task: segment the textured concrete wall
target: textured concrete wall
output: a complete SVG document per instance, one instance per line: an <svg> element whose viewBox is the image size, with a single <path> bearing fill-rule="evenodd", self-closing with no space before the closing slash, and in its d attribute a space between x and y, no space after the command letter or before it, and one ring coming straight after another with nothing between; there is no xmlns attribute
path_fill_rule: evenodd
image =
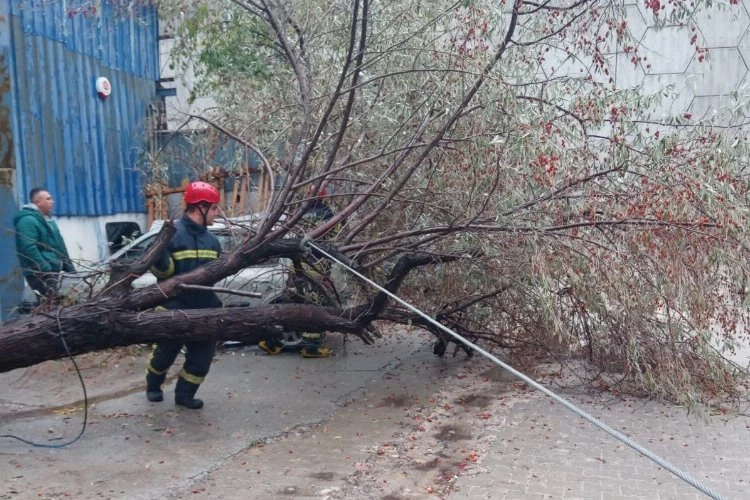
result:
<svg viewBox="0 0 750 500"><path fill-rule="evenodd" d="M623 50L622 44L617 42L612 34L601 28L594 35L602 36L606 45L603 53L610 70L606 74L598 70L589 57L568 53L558 47L547 51L539 69L544 78L562 77L586 78L589 74L605 83L611 78L617 89L640 88L647 95L664 94L661 102L645 112L652 120L662 120L677 116L690 115L693 122L703 118L710 118L722 126L743 124L750 116L750 112L741 106L750 98L750 77L747 70L750 65L750 0L740 0L734 5L717 2L684 19L682 25L657 25L657 20L642 0L622 0L621 5L632 41L625 44L637 48L640 59L633 60L633 53Z"/></svg>
<svg viewBox="0 0 750 500"><path fill-rule="evenodd" d="M622 52L612 55L617 62L616 85L620 88L639 86L648 94L655 94L671 84L672 93L651 113L652 118L664 118L687 112L693 119L712 118L720 125L737 125L746 121L747 111L739 108L749 95L748 66L750 62L750 0L743 0L735 5L717 2L692 16L683 26L657 26L653 15L642 2L626 0L626 21L644 59L633 65L630 55ZM696 37L695 45L689 42L692 36Z"/></svg>

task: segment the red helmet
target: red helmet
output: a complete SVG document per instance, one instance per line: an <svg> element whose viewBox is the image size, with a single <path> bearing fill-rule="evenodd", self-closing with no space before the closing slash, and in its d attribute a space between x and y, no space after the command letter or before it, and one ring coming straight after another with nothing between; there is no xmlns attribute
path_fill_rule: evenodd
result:
<svg viewBox="0 0 750 500"><path fill-rule="evenodd" d="M215 203L219 203L220 199L220 194L216 187L208 183L199 181L190 183L187 187L184 196L184 200L186 204L196 204L200 202Z"/></svg>
<svg viewBox="0 0 750 500"><path fill-rule="evenodd" d="M314 186L310 185L307 190L307 196L319 199L324 199L328 197L329 193L327 187L320 187L317 196L314 195Z"/></svg>

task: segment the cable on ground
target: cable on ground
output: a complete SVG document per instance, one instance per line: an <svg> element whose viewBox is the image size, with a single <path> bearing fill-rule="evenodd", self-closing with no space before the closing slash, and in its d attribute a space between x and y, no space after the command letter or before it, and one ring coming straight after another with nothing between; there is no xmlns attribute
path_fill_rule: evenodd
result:
<svg viewBox="0 0 750 500"><path fill-rule="evenodd" d="M87 421L88 401L86 387L80 369L65 340L64 333L60 319L60 312L63 306L58 306L56 313L56 319L59 331L58 335L69 358L74 366L83 391L84 401L84 414L82 426L78 435L71 440L65 443L53 444L39 443L16 436L12 434L2 434L0 437L15 439L31 446L45 448L60 448L71 445L82 437L87 426Z"/></svg>

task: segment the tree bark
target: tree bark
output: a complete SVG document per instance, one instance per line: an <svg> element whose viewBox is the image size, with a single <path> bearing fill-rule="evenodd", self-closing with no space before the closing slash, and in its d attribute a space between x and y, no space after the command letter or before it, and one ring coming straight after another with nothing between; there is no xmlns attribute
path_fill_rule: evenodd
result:
<svg viewBox="0 0 750 500"><path fill-rule="evenodd" d="M101 349L171 340L209 340L222 341L231 340L254 343L266 338L279 336L283 331L331 331L354 334L367 343L372 343L372 336L362 325L342 317L337 309L305 304L279 304L254 307L136 312L131 310L86 304L86 305L63 308L9 324L0 331L0 373L46 361Z"/></svg>

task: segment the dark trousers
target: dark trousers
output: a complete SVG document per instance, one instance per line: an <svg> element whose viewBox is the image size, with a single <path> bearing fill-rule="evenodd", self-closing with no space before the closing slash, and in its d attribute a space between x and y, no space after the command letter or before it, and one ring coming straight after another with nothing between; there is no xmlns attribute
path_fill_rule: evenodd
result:
<svg viewBox="0 0 750 500"><path fill-rule="evenodd" d="M55 294L57 290L57 275L50 273L44 274L40 273L24 277L26 280L30 287L41 296L44 297Z"/></svg>
<svg viewBox="0 0 750 500"><path fill-rule="evenodd" d="M179 341L158 343L152 354L147 371L158 376L165 375L175 360L183 345L186 347L185 362L179 376L192 384L199 385L208 372L214 355L215 341L197 341L184 343Z"/></svg>

